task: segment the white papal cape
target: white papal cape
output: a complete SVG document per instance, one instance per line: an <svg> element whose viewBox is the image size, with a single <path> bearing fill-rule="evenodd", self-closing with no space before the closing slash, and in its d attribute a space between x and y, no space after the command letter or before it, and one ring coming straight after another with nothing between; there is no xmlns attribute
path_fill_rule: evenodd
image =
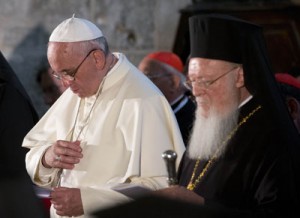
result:
<svg viewBox="0 0 300 218"><path fill-rule="evenodd" d="M80 188L85 215L94 210L111 206L131 200L131 198L113 190L121 184L138 185L147 187L153 190L159 189L167 186L166 179L167 174L166 167L161 155L165 151L171 149L177 151L177 167L184 150L183 143L176 119L167 101L155 85L129 62L123 54L114 53L119 59L116 65L110 70L104 83L100 95L81 99L68 88L24 139L22 147L31 148L26 157L26 166L29 174L35 184L45 187L54 187L57 182L58 169L48 169L42 166L41 159L46 149L57 140L80 140L83 151L83 157L73 170L63 170L60 183L62 187ZM55 212L55 208L51 207L51 217L59 217ZM88 117L87 122L83 121Z"/></svg>

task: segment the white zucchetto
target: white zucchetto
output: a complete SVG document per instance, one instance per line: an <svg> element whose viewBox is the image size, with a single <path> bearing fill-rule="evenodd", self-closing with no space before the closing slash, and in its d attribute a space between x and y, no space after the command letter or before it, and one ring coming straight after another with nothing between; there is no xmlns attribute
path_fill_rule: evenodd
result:
<svg viewBox="0 0 300 218"><path fill-rule="evenodd" d="M75 18L73 14L73 17L65 20L61 23L55 28L50 36L49 41L50 42L75 42L91 40L98 38L103 36L102 32L96 25L89 21L85 19L79 18Z"/></svg>

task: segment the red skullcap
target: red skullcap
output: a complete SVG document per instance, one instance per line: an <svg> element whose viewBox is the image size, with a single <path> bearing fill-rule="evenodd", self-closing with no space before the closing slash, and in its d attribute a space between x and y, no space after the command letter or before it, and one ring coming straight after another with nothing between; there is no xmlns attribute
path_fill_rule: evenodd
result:
<svg viewBox="0 0 300 218"><path fill-rule="evenodd" d="M176 69L180 72L183 72L183 64L180 58L175 54L171 52L163 51L159 52L156 52L148 54L145 58L148 58L157 60L163 63L167 64L172 67Z"/></svg>
<svg viewBox="0 0 300 218"><path fill-rule="evenodd" d="M300 82L294 77L287 73L276 73L275 75L276 79L278 82L286 84L300 89Z"/></svg>

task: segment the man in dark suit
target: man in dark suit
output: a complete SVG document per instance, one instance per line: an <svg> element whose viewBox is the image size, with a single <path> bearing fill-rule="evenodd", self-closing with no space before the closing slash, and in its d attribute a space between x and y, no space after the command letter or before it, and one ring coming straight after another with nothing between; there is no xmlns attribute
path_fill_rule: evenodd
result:
<svg viewBox="0 0 300 218"><path fill-rule="evenodd" d="M159 52L150 53L146 56L142 60L139 65L139 69L160 89L165 96L169 102L173 110L177 120L182 136L185 145L187 145L189 140L190 132L193 125L194 118L194 114L196 107L191 94L184 84L186 79L183 73L183 66L182 62L179 57L175 54L171 52L163 51L157 51Z"/></svg>

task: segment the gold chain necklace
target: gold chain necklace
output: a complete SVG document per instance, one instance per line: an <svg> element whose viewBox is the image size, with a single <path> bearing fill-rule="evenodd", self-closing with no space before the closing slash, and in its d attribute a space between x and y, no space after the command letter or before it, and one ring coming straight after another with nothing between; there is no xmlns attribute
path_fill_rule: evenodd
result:
<svg viewBox="0 0 300 218"><path fill-rule="evenodd" d="M195 181L194 180L196 172L197 169L200 162L200 159L197 159L190 181L187 187L187 189L193 191L199 183L206 173L215 160L219 150L219 148L215 153L208 161L204 168L199 175ZM260 109L261 109L261 105L260 105L256 108L245 117L242 120L228 135L224 141L222 142L220 147L221 147L229 141L233 136L240 126L247 122L247 120L251 117Z"/></svg>

